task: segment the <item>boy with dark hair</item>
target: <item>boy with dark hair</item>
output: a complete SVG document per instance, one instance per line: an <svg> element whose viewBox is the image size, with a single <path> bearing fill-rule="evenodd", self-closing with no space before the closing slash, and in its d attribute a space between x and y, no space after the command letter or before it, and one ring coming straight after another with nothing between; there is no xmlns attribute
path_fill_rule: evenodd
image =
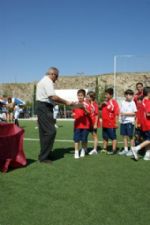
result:
<svg viewBox="0 0 150 225"><path fill-rule="evenodd" d="M109 88L105 90L105 98L106 100L102 103L101 107L100 107L102 111L101 116L102 114L102 128L103 144L103 148L102 152L103 152L107 153L108 141L110 138L112 141L112 152L109 152L109 154L115 154L117 153L116 146L117 148L116 131L117 126L119 111L119 107L117 102L114 98L113 100L113 88Z"/></svg>
<svg viewBox="0 0 150 225"><path fill-rule="evenodd" d="M134 131L135 115L137 111L137 109L134 101L133 100L134 92L131 90L129 89L124 92L125 100L124 99L121 103L120 112L121 117L120 133L123 137L124 145L124 150L121 152L119 152L119 155L123 155L132 156L132 150L128 151L128 139L130 139L130 147L133 147L134 145L134 135L133 137Z"/></svg>
<svg viewBox="0 0 150 225"><path fill-rule="evenodd" d="M85 156L85 152L87 147L87 141L90 125L90 121L89 116L90 110L89 105L85 100L86 93L84 89L80 89L77 93L78 101L74 107L72 115L74 118L74 141L75 151L74 158L77 159ZM80 155L79 156L79 152L80 142L82 147Z"/></svg>
<svg viewBox="0 0 150 225"><path fill-rule="evenodd" d="M132 147L132 151L135 159L138 160L138 151L144 148L146 148L146 152L144 158L144 160L150 160L150 87L145 87L143 91L144 98L142 102L141 113L141 125L144 136L144 142L134 147Z"/></svg>

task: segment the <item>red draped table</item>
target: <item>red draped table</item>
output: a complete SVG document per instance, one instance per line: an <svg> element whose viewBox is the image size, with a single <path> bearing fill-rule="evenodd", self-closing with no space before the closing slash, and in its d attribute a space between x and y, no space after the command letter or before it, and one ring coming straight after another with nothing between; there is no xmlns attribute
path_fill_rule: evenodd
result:
<svg viewBox="0 0 150 225"><path fill-rule="evenodd" d="M27 164L26 158L23 149L23 144L24 130L14 124L8 123L0 123L0 168L2 171L3 172L8 172L6 171L10 168L8 167L15 168L16 168L24 166Z"/></svg>

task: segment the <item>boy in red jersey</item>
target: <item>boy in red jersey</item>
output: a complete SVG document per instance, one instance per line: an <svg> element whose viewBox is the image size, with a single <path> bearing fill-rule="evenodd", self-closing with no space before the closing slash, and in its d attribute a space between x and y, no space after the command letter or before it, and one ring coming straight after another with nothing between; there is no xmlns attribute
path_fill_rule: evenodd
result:
<svg viewBox="0 0 150 225"><path fill-rule="evenodd" d="M136 114L135 125L135 145L139 145L143 140L143 139L142 124L141 126L142 122L142 106L143 96L139 96L137 99L137 103L138 107Z"/></svg>
<svg viewBox="0 0 150 225"><path fill-rule="evenodd" d="M89 131L90 125L90 120L89 115L90 111L89 104L85 101L85 97L86 93L84 89L81 89L77 91L78 102L74 107L72 115L75 120L74 121L74 139L75 151L74 158L77 159L85 156L85 153L87 145L87 139ZM79 157L79 153L80 141L82 147L80 156Z"/></svg>
<svg viewBox="0 0 150 225"><path fill-rule="evenodd" d="M138 151L143 148L146 147L146 152L144 158L144 160L150 160L150 87L145 87L143 91L144 98L142 102L141 113L141 122L142 130L144 134L144 142L134 147L132 147L132 151L135 159L138 160Z"/></svg>
<svg viewBox="0 0 150 225"><path fill-rule="evenodd" d="M96 97L95 92L91 91L90 90L87 94L87 99L90 105L90 124L91 122L90 127L90 131L92 134L94 142L94 146L93 151L92 149L89 153L89 155L97 154L98 138L97 132L97 128L101 127L100 126L99 114L99 110L97 102L95 100Z"/></svg>
<svg viewBox="0 0 150 225"><path fill-rule="evenodd" d="M134 94L134 99L137 109L136 117L135 136L135 145L138 145L141 141L142 137L141 124L140 122L141 118L141 111L143 96L143 87L144 89L143 83L139 82L137 83L136 84L136 89L137 91L135 95Z"/></svg>
<svg viewBox="0 0 150 225"><path fill-rule="evenodd" d="M117 102L114 98L113 100L113 88L107 88L105 92L105 96L106 100L101 106L102 114L101 112L102 118L102 126L103 144L103 148L102 152L103 152L107 153L108 141L110 138L112 141L112 152L109 152L109 154L116 154L117 150L116 149L117 145L116 134L116 130L118 121L119 111L119 107Z"/></svg>

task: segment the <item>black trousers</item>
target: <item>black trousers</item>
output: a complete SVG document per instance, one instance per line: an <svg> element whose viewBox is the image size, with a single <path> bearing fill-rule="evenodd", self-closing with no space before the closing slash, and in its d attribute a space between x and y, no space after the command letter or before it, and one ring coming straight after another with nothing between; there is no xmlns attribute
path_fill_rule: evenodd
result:
<svg viewBox="0 0 150 225"><path fill-rule="evenodd" d="M39 130L40 146L41 150L40 148L39 160L42 161L50 158L52 151L55 138L56 134L55 122L53 118L53 108L50 104L42 102L37 101L37 113Z"/></svg>

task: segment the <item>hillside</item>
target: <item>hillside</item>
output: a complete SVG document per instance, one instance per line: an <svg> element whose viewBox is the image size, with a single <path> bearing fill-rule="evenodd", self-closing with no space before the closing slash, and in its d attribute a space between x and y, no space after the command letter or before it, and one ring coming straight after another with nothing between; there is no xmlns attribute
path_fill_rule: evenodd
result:
<svg viewBox="0 0 150 225"><path fill-rule="evenodd" d="M112 86L113 88L114 80L114 75L112 74L101 74L103 75L87 76L60 76L59 79L56 84L56 89L76 89L85 88L91 90L95 90L96 86L98 87L99 93L103 92L105 88ZM135 85L137 82L141 82L146 86L150 86L150 72L148 73L117 73L116 80L116 92L117 96L123 96L124 89L125 90L129 88L133 90L135 90ZM7 84L0 84L0 96L13 96L18 97L26 101L32 102L34 91L34 86L36 83L12 83Z"/></svg>

